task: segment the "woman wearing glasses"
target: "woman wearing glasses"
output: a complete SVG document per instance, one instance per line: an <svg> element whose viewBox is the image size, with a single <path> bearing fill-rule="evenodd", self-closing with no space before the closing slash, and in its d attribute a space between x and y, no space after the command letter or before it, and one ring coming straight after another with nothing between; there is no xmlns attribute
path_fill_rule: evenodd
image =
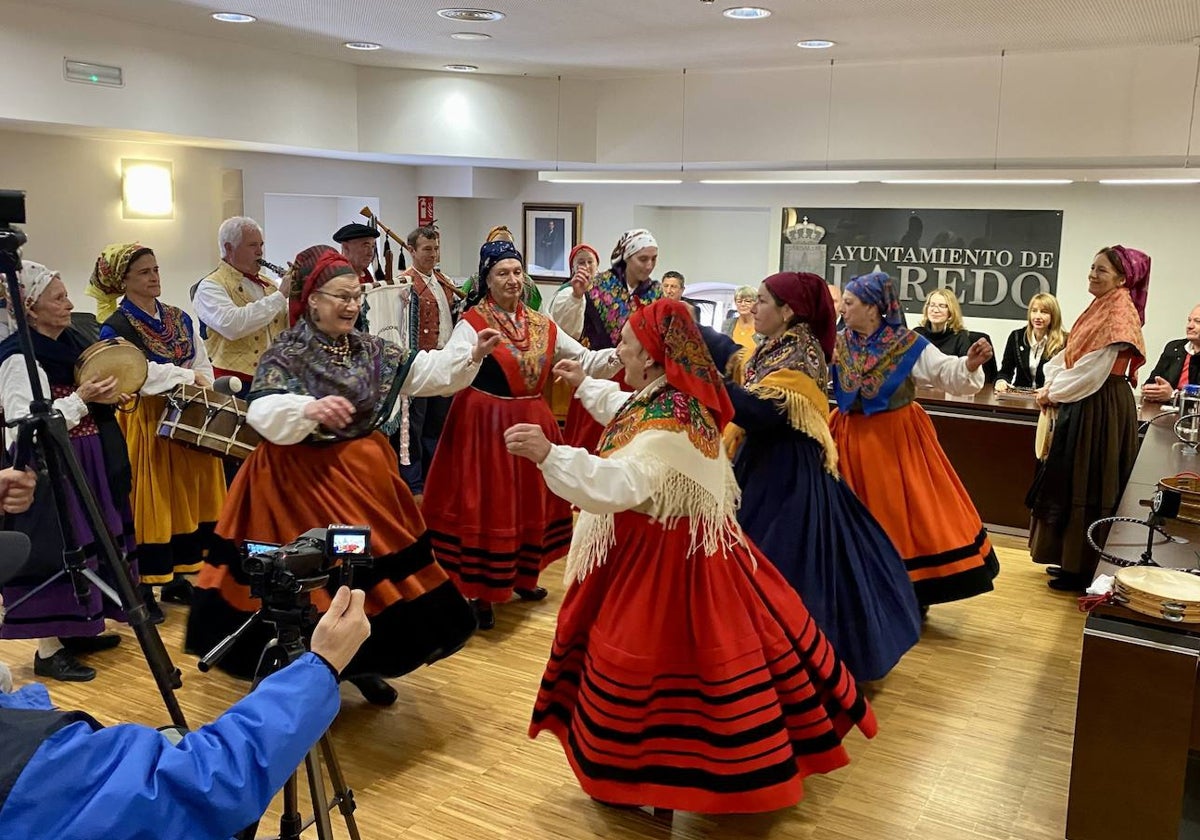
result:
<svg viewBox="0 0 1200 840"><path fill-rule="evenodd" d="M201 654L261 606L252 594L237 551L244 542L287 544L307 531L334 523L370 526L373 566L355 572L354 586L366 590L372 634L345 672L371 704L390 705L397 695L382 677L394 677L455 652L476 628L469 606L433 558L421 515L400 474L390 443L375 426L394 412L399 396L449 395L469 384L500 338L496 330L456 334L443 350L415 352L355 329L363 295L355 269L329 246L312 246L296 256L289 312L292 324L261 357L249 396L248 422L265 438L239 470L216 528L219 540L200 575L188 626L187 649ZM245 635L220 663L230 672L248 677L272 632L262 627ZM324 612L342 579L336 571L325 586L311 593L313 605Z"/></svg>
<svg viewBox="0 0 1200 840"><path fill-rule="evenodd" d="M925 338L936 348L947 356L966 357L972 345L980 338L987 338L990 346L990 338L984 334L971 332L966 329L959 301L955 295L945 289L937 289L928 293L920 324L913 332ZM997 370L995 359L991 358L983 366L985 382L992 382L996 378Z"/></svg>

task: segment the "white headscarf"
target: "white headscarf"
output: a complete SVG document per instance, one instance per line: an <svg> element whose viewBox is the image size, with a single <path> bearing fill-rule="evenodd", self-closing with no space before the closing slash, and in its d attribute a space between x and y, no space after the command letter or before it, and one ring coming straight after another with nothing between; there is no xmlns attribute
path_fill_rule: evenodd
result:
<svg viewBox="0 0 1200 840"><path fill-rule="evenodd" d="M32 306L45 291L53 280L60 277L60 273L52 270L41 264L26 260L22 260L21 280L24 291L26 306Z"/></svg>
<svg viewBox="0 0 1200 840"><path fill-rule="evenodd" d="M631 256L641 250L648 247L657 247L657 242L651 233L645 229L636 229L624 232L611 254L610 260L613 265L626 260Z"/></svg>

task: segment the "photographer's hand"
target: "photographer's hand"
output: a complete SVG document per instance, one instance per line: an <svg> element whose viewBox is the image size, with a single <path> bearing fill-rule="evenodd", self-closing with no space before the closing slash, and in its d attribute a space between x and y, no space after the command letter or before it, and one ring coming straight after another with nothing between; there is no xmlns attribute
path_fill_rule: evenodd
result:
<svg viewBox="0 0 1200 840"><path fill-rule="evenodd" d="M322 657L340 673L349 663L362 644L370 634L370 625L364 609L365 591L356 589L352 590L342 585L335 595L327 611L322 617L314 630L310 646L312 652Z"/></svg>
<svg viewBox="0 0 1200 840"><path fill-rule="evenodd" d="M328 428L339 430L344 428L352 421L354 413L353 403L341 396L331 395L316 400L306 405L303 410L304 416Z"/></svg>
<svg viewBox="0 0 1200 840"><path fill-rule="evenodd" d="M36 474L29 470L18 470L14 468L0 469L0 507L5 513L14 514L26 511L32 503L36 484Z"/></svg>

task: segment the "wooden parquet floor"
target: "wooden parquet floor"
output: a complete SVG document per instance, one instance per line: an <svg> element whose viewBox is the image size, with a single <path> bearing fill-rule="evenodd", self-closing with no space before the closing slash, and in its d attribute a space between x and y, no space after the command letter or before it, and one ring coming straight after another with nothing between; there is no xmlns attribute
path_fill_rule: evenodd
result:
<svg viewBox="0 0 1200 840"><path fill-rule="evenodd" d="M997 537L1002 569L995 593L932 609L921 641L886 679L868 688L881 729L873 742L854 732L847 741L853 763L837 772L806 781L806 797L797 807L769 815L713 817L679 813L673 819L597 806L579 788L555 738L527 739L529 713L550 645L562 589L560 565L543 576L552 596L540 604L513 603L497 610L497 629L476 635L467 648L448 660L394 681L400 700L389 709L368 706L353 687L343 686L343 709L331 733L358 804L358 824L365 840L581 840L585 838L710 840L1056 840L1063 837L1083 617L1071 597L1047 590L1043 571L1031 563L1021 541ZM100 676L86 684L51 683L51 695L61 707L87 709L103 722L167 723L165 711L130 631L121 628L124 641L118 650L93 657ZM244 692L246 685L219 674L199 674L194 658L180 653L185 608L164 605L169 618L160 631L185 679L179 697L193 728L216 715ZM0 642L0 658L11 665L18 685L33 679L31 642ZM336 837L348 836L335 818Z"/></svg>

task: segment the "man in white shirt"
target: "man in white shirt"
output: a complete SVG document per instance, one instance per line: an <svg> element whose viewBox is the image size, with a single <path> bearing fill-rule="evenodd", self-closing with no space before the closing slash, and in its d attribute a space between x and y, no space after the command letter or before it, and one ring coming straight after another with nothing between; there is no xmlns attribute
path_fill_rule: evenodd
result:
<svg viewBox="0 0 1200 840"><path fill-rule="evenodd" d="M1196 305L1190 312L1187 320L1185 338L1167 343L1155 367L1148 377L1142 389L1143 399L1148 402L1159 403L1171 402L1177 389L1189 384L1200 385L1200 309L1200 305Z"/></svg>
<svg viewBox="0 0 1200 840"><path fill-rule="evenodd" d="M218 244L222 257L221 263L198 284L193 294L194 311L207 330L206 345L216 376L237 376L248 391L261 355L288 326L286 289L281 290L265 275L260 273L258 261L263 255L263 231L256 221L247 217L234 217L223 221L218 232Z"/></svg>
<svg viewBox="0 0 1200 840"><path fill-rule="evenodd" d="M415 333L410 334L410 346L413 351L443 349L451 335L455 321L453 307L456 297L456 286L436 268L440 260L440 232L434 226L421 226L412 231L406 239L413 259L411 267L397 275L397 283L411 283L412 292L409 298L409 307L417 307ZM408 402L407 436L401 431L399 445L401 474L419 504L423 499L424 484L452 397L413 397Z"/></svg>

